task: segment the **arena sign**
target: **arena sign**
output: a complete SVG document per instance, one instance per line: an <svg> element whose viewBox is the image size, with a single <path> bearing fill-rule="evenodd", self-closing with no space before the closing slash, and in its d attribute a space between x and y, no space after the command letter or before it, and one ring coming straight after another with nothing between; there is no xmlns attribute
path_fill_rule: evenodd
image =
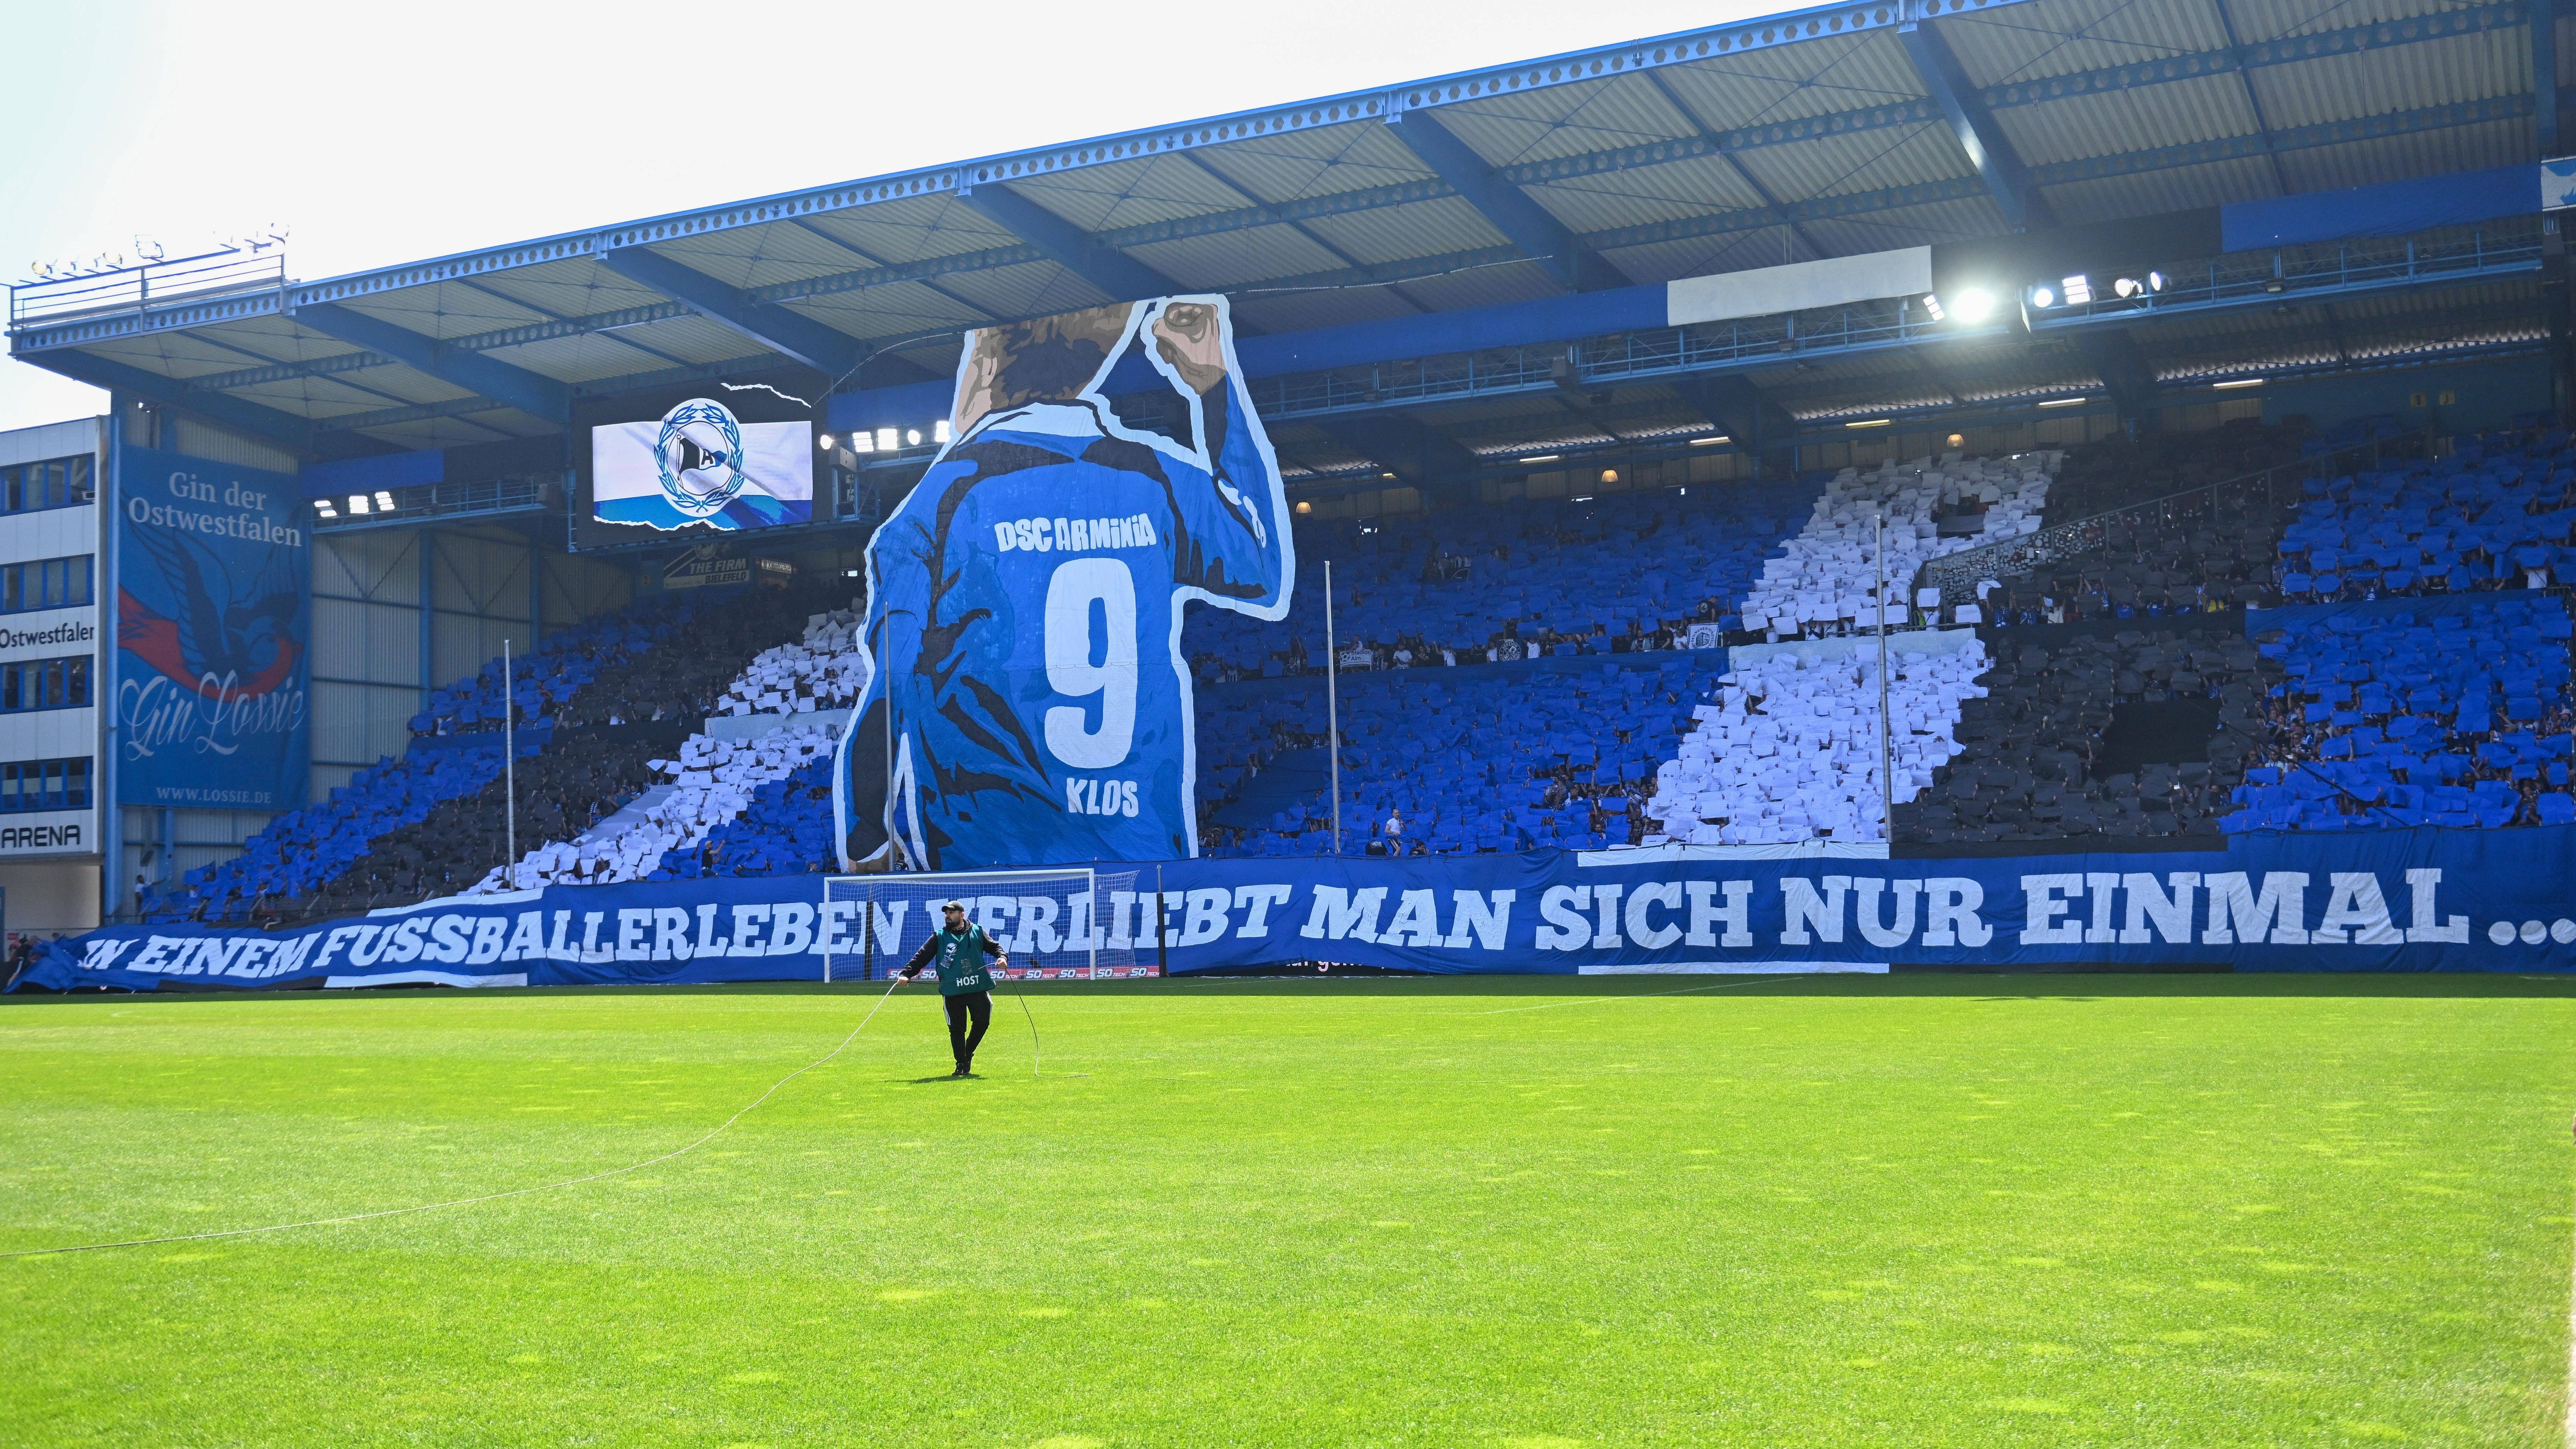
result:
<svg viewBox="0 0 2576 1449"><path fill-rule="evenodd" d="M301 806L307 800L310 554L300 491L292 477L128 445L117 454L116 664L112 676L117 800L120 804L272 810Z"/></svg>
<svg viewBox="0 0 2576 1449"><path fill-rule="evenodd" d="M1176 861L1135 867L1135 887L1076 902L1059 876L976 890L969 908L1016 952L1046 954L1095 944L1167 973L1216 972L1315 961L1437 972L1582 974L2067 967L2273 971L2576 971L2576 826L2488 831L2425 830L2239 838L2220 851L1889 860L1870 847L1722 847L1455 857ZM820 876L551 888L508 896L451 899L278 933L171 926L110 927L53 947L26 978L49 989L441 983L526 985L822 979L825 960L874 949L878 963L919 943L921 915L826 898Z"/></svg>
<svg viewBox="0 0 2576 1449"><path fill-rule="evenodd" d="M836 763L835 811L844 866L895 857L917 869L972 870L1021 864L1185 859L1197 851L1192 684L1180 647L1184 606L1195 602L1275 621L1288 613L1295 563L1282 477L1237 360L1226 298L1206 295L1124 303L969 332L960 358L947 443L868 545L868 605L861 642L873 679L841 742ZM1130 426L1108 405L1103 386L1121 363L1172 394L1170 434Z"/></svg>

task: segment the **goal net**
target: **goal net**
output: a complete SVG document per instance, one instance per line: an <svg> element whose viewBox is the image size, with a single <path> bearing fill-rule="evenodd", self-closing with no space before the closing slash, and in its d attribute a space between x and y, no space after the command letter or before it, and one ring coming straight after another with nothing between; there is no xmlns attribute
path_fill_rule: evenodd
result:
<svg viewBox="0 0 2576 1449"><path fill-rule="evenodd" d="M940 908L949 900L963 901L968 917L1004 945L1010 965L997 973L1008 980L1109 979L1151 976L1156 972L1156 898L1150 885L1140 893L1137 870L1075 868L826 877L824 903L827 916L837 912L847 924L826 938L837 944L825 953L825 981L881 980L903 967L940 924Z"/></svg>

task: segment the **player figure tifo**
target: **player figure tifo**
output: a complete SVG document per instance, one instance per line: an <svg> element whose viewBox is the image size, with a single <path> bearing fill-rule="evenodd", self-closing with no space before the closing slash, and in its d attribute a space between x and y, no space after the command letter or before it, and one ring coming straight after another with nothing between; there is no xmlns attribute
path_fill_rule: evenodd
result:
<svg viewBox="0 0 2576 1449"><path fill-rule="evenodd" d="M970 1077L973 1055L989 1027L993 971L1007 966L1007 949L981 925L968 920L963 902L951 899L943 908L943 925L928 938L900 972L901 980L913 981L926 966L937 972L955 1063L953 1078Z"/></svg>

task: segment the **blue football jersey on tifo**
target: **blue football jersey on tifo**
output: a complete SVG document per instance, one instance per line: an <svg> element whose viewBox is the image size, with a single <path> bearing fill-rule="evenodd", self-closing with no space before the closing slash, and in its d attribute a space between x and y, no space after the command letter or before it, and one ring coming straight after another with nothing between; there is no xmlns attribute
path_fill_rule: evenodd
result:
<svg viewBox="0 0 2576 1449"><path fill-rule="evenodd" d="M1237 379L1230 374L1200 401L1200 426L1212 468L1169 439L1129 432L1097 401L1033 404L988 415L944 453L870 542L871 597L865 636L876 666L851 739L886 730L891 738L895 830L916 867L948 870L1098 860L1188 858L1196 853L1191 686L1180 644L1183 604L1194 599L1276 617L1284 608L1294 562L1273 461ZM849 855L863 860L883 846L882 784L854 773L887 770L886 751L872 739L858 752L845 740L840 763Z"/></svg>

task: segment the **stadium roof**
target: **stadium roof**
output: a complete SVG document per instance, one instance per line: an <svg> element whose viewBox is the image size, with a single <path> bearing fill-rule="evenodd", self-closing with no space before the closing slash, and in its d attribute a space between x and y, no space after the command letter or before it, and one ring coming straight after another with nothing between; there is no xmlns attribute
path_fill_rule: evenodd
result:
<svg viewBox="0 0 2576 1449"><path fill-rule="evenodd" d="M2530 161L2556 148L2555 43L2533 49L2530 5L2318 0L1906 0L1817 8L1506 66L931 167L302 283L255 259L219 258L13 290L12 355L88 381L191 410L317 456L474 443L561 431L582 398L796 366L849 389L944 376L962 328L1178 290L1229 292L1247 331L1278 333ZM2208 320L2188 345L2223 365L2233 326L2259 356L2368 353L2333 320L2286 340L2275 323ZM1922 370L1849 362L1808 381L1807 414L1927 392ZM2487 283L2489 312L2537 297L2529 283Z"/></svg>

